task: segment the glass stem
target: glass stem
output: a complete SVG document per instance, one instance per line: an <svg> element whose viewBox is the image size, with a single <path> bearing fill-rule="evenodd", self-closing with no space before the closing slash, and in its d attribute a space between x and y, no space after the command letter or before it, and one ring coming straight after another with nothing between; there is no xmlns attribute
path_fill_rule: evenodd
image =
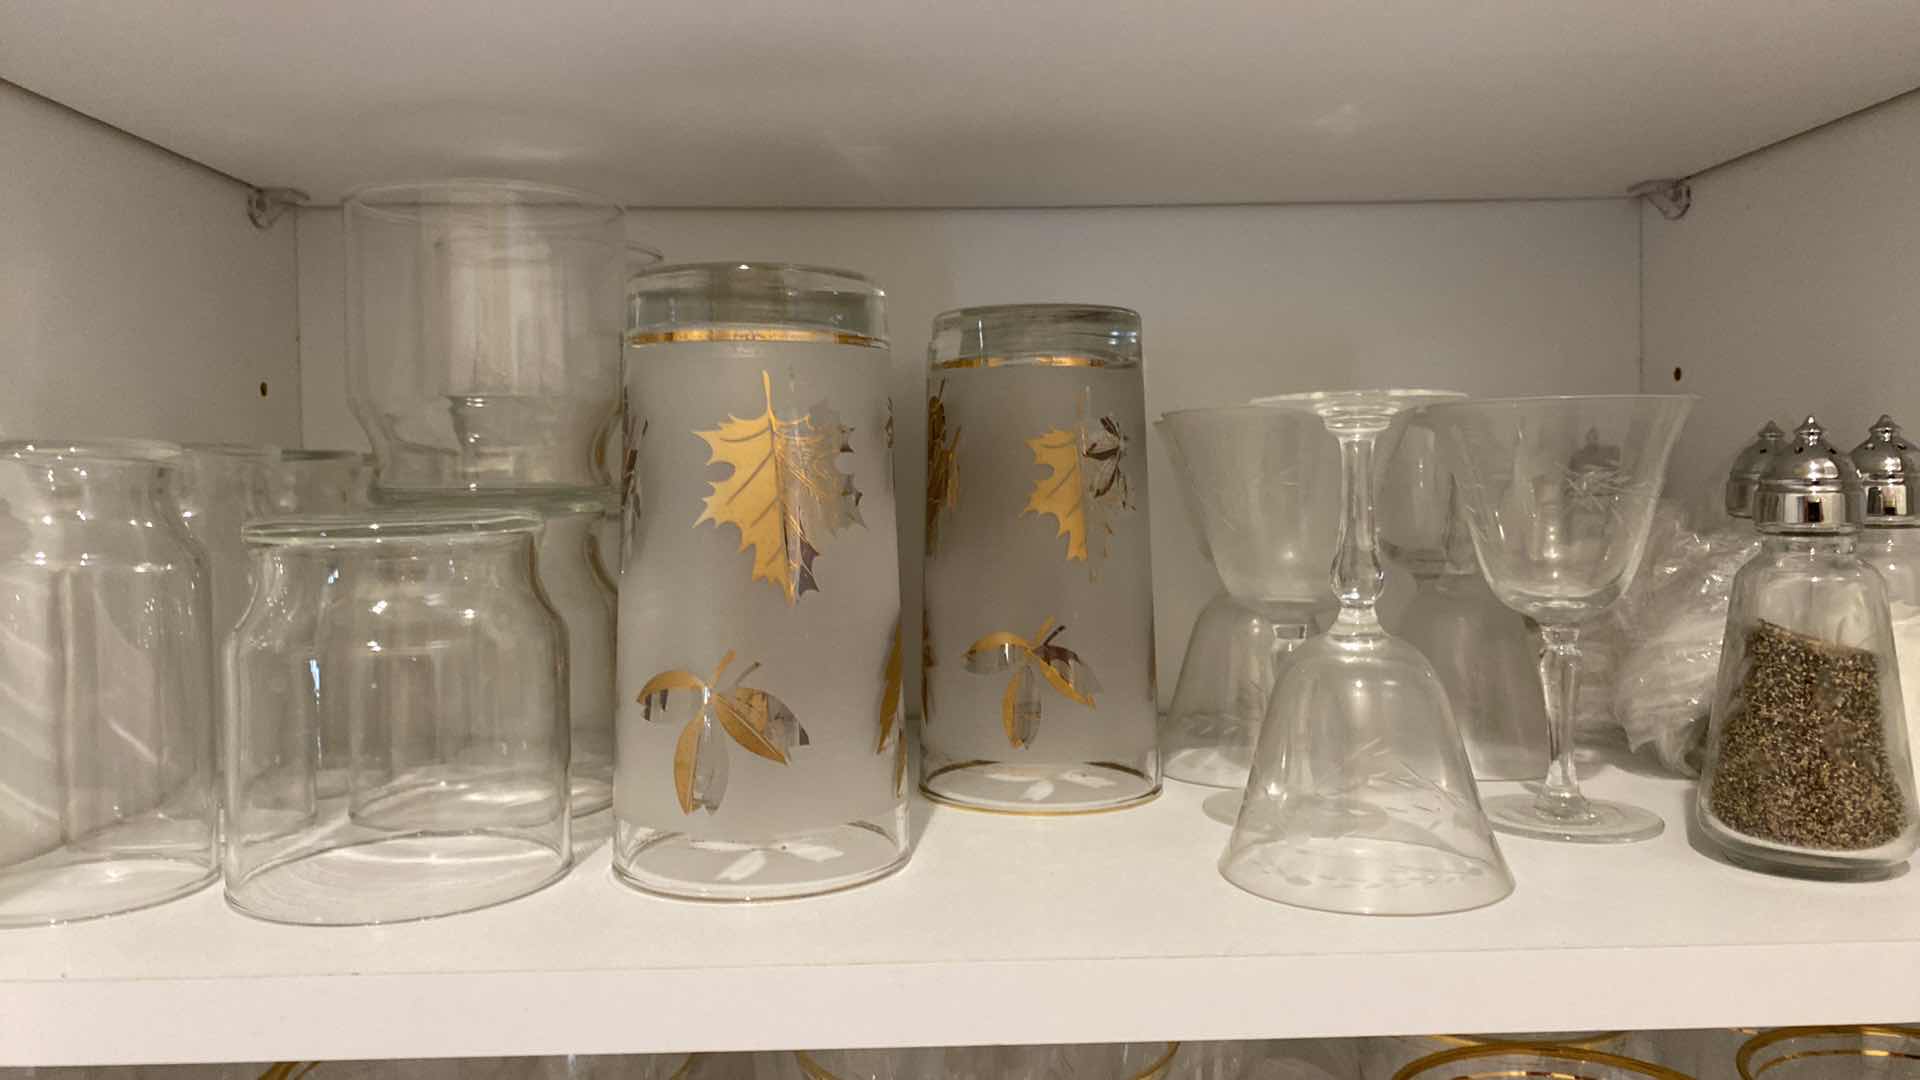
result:
<svg viewBox="0 0 1920 1080"><path fill-rule="evenodd" d="M1574 752L1574 721L1579 669L1578 628L1573 625L1542 625L1540 629L1542 640L1539 668L1548 723L1549 764L1544 784L1537 801L1538 810L1555 818L1576 820L1591 817L1591 810L1579 789Z"/></svg>
<svg viewBox="0 0 1920 1080"><path fill-rule="evenodd" d="M1380 632L1375 606L1383 585L1383 568L1378 556L1372 481L1372 461L1377 434L1384 426L1366 425L1339 426L1335 430L1341 450L1343 511L1331 581L1341 609L1332 632L1347 634Z"/></svg>

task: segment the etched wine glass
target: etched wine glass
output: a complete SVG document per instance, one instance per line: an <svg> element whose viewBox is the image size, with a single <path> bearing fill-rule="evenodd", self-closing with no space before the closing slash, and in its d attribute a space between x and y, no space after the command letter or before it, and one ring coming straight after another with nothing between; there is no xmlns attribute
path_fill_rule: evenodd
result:
<svg viewBox="0 0 1920 1080"><path fill-rule="evenodd" d="M1277 685L1258 741L1246 795L1220 870L1229 881L1264 898L1304 907L1360 914L1431 914L1481 907L1509 895L1514 882L1481 809L1468 760L1445 693L1432 667L1416 649L1383 631L1375 607L1384 582L1375 529L1372 460L1377 439L1402 411L1461 396L1445 391L1375 390L1304 394L1261 399L1255 404L1312 410L1335 436L1341 450L1343 516L1331 577L1340 608L1332 628L1295 649Z"/></svg>
<svg viewBox="0 0 1920 1080"><path fill-rule="evenodd" d="M1694 399L1684 395L1605 395L1482 400L1438 406L1429 413L1446 446L1468 512L1476 555L1499 600L1541 626L1540 670L1548 721L1549 767L1539 791L1487 799L1487 813L1497 829L1514 834L1569 842L1616 843L1649 839L1664 830L1662 819L1642 807L1585 797L1578 787L1572 733L1582 625L1598 617L1627 591L1645 547L1668 459Z"/></svg>

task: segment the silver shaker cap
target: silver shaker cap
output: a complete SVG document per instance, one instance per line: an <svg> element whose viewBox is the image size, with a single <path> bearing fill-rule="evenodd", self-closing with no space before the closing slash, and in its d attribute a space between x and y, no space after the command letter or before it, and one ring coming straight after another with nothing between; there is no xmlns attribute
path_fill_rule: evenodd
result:
<svg viewBox="0 0 1920 1080"><path fill-rule="evenodd" d="M1851 452L1850 458L1860 474L1864 493L1863 525L1889 527L1920 527L1920 512L1914 504L1914 487L1920 484L1920 452L1889 416L1883 415L1871 428L1868 438Z"/></svg>
<svg viewBox="0 0 1920 1080"><path fill-rule="evenodd" d="M1759 479L1771 459L1781 451L1786 440L1786 434L1773 420L1768 420L1751 442L1741 450L1734 460L1725 487L1725 510L1728 515L1735 518L1753 518L1753 503Z"/></svg>
<svg viewBox="0 0 1920 1080"><path fill-rule="evenodd" d="M1830 444L1823 427L1809 415L1779 452L1774 454L1760 477L1752 512L1756 527L1773 532L1804 532L1841 533L1855 531L1863 515L1864 494L1859 474L1850 457Z"/></svg>

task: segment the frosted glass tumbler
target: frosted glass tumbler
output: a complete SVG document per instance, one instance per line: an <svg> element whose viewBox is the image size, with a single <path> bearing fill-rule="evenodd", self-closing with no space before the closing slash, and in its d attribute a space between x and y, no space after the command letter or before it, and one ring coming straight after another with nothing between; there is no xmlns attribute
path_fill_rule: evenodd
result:
<svg viewBox="0 0 1920 1080"><path fill-rule="evenodd" d="M228 901L246 914L278 922L341 925L398 922L475 909L518 897L558 879L570 865L566 634L532 576L538 519L525 514L404 510L262 521L245 530L254 561L255 597L227 647L225 876Z"/></svg>
<svg viewBox="0 0 1920 1080"><path fill-rule="evenodd" d="M634 461L619 593L615 870L638 888L678 896L749 899L803 895L860 884L897 868L909 854L900 699L902 660L886 334L882 292L856 273L803 267L730 263L664 267L633 279L625 444Z"/></svg>
<svg viewBox="0 0 1920 1080"><path fill-rule="evenodd" d="M935 318L930 346L927 517L923 642L927 699L922 731L921 790L935 800L975 809L1038 815L1090 812L1146 802L1160 791L1140 323L1137 313L1119 308L1070 305L1015 305L950 311Z"/></svg>
<svg viewBox="0 0 1920 1080"><path fill-rule="evenodd" d="M156 442L0 442L0 927L53 923L145 907L191 892L216 878L210 586L203 553L184 528L171 487L180 448Z"/></svg>
<svg viewBox="0 0 1920 1080"><path fill-rule="evenodd" d="M345 199L348 392L353 409L373 444L380 489L389 492L596 487L608 480L597 453L619 398L625 272L629 258L621 207L589 193L516 181L452 180L360 188Z"/></svg>

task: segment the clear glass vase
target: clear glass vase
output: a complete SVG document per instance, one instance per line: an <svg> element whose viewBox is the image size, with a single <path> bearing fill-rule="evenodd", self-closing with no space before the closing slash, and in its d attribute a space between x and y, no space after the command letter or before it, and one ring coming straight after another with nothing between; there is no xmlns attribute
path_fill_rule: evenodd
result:
<svg viewBox="0 0 1920 1080"><path fill-rule="evenodd" d="M365 187L347 195L345 212L348 390L353 409L372 442L380 487L387 492L595 488L608 483L599 448L619 401L624 291L629 255L621 206L585 192L512 180L451 180Z"/></svg>
<svg viewBox="0 0 1920 1080"><path fill-rule="evenodd" d="M56 923L150 906L194 891L217 878L210 584L203 552L183 527L173 489L180 448L160 442L0 442L0 927Z"/></svg>
<svg viewBox="0 0 1920 1080"><path fill-rule="evenodd" d="M258 522L245 530L255 565L253 601L227 647L225 876L228 902L247 914L277 922L335 925L389 923L444 915L502 903L557 881L570 865L566 638L563 625L534 580L534 540L541 523L533 515L402 510Z"/></svg>
<svg viewBox="0 0 1920 1080"><path fill-rule="evenodd" d="M744 900L805 895L866 883L901 866L909 853L901 690L904 656L899 609L889 365L882 292L857 274L816 268L729 263L660 267L633 280L625 445L633 461L619 595L615 869L623 880L645 890L695 898Z"/></svg>
<svg viewBox="0 0 1920 1080"><path fill-rule="evenodd" d="M1004 813L1054 815L1108 810L1150 801L1160 790L1146 470L1142 455L1145 425L1139 316L1125 309L1071 305L1010 305L945 312L935 318L930 346L927 536L923 583L926 708L922 729L921 788L929 797L952 805Z"/></svg>

